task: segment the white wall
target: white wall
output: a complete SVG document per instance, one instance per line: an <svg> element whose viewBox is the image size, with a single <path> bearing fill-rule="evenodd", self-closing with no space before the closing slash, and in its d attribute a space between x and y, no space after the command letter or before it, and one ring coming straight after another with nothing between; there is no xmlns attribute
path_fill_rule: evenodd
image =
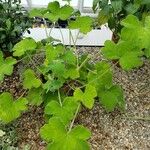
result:
<svg viewBox="0 0 150 150"><path fill-rule="evenodd" d="M112 32L107 28L104 25L101 30L93 30L86 35L84 35L80 34L78 39L76 45L83 46L103 46L105 41L108 40L110 40L112 36ZM35 39L37 41L39 41L47 37L44 28L33 28L35 29L30 29L31 33L32 34L25 33L24 36L27 37L31 37ZM73 44L72 40L70 44L69 31L68 29L61 29L64 39L64 44L67 45L73 45ZM61 34L59 29L55 28L54 28L51 33L51 36L54 38L61 40L63 42ZM78 30L72 30L72 33L75 40L76 35L78 34ZM50 30L51 29L47 29L49 33Z"/></svg>

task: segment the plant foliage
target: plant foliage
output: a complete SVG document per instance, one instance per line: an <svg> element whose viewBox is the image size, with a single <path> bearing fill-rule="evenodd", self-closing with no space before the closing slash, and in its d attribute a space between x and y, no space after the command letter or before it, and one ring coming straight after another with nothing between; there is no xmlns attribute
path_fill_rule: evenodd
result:
<svg viewBox="0 0 150 150"><path fill-rule="evenodd" d="M0 96L0 120L4 122L4 123L8 123L19 117L22 111L25 111L27 108L27 106L26 106L28 102L27 102L26 98L19 98L18 100L14 101L12 96L11 94L6 92L7 93L2 93Z"/></svg>
<svg viewBox="0 0 150 150"><path fill-rule="evenodd" d="M143 62L141 57L145 55L148 59L150 56L150 42L149 44L150 36L150 28L149 21L150 23L150 18L149 16L144 19L143 22L139 21L138 18L132 15L130 15L120 23L124 26L121 32L120 39L118 43L115 43L111 41L107 41L105 42L105 46L102 50L102 52L106 58L113 60L118 60L121 67L125 70L131 70L131 69L139 67L143 65Z"/></svg>
<svg viewBox="0 0 150 150"><path fill-rule="evenodd" d="M145 16L149 15L150 9L150 1L148 0L109 0L93 0L93 10L96 12L98 9L99 14L97 19L100 26L101 25L107 23L108 23L109 28L116 34L120 33L120 32L122 28L121 24L120 24L122 20L126 18L129 15L134 15L140 19L145 18Z"/></svg>
<svg viewBox="0 0 150 150"><path fill-rule="evenodd" d="M22 39L22 36L24 32L25 31L30 27L31 27L32 23L31 25L32 20L29 18L28 13L21 5L21 1L19 0L4 0L6 1L0 0L0 17L1 15L0 22L0 36L1 34L0 41L0 49L4 52L12 52L12 49L14 45Z"/></svg>
<svg viewBox="0 0 150 150"><path fill-rule="evenodd" d="M91 145L86 141L90 138L91 134L88 129L80 125L76 126L74 124L76 118L82 107L89 109L93 109L95 101L98 101L105 109L108 112L114 111L116 108L123 111L125 107L125 101L121 87L113 83L113 75L111 65L106 61L99 61L91 64L91 55L86 54L84 55L79 55L76 49L76 39L74 39L74 47L65 46L57 40L53 39L49 36L43 41L36 42L34 39L26 38L16 44L13 49L13 56L14 56L22 60L30 60L34 68L27 67L22 73L23 87L27 93L25 98L22 96L18 99L14 101L12 95L9 93L2 93L0 96L0 118L4 123L8 123L19 117L23 111L27 110L27 105L34 105L38 106L42 105L44 107L44 115L47 119L45 125L41 128L40 133L42 139L46 141L48 150L89 150ZM150 28L149 17L145 17L143 22L139 21L135 16L131 15L121 22L124 27L121 33L121 38L119 42L115 43L111 41L106 41L105 46L102 51L106 58L119 61L119 63L123 69L128 70L142 65L141 56L145 55L149 58L149 30ZM70 32L70 37L73 38L71 30L76 29L81 33L86 34L92 30L93 23L93 19L87 16L82 17L79 13L74 20L72 17L74 17L74 9L69 5L60 6L59 2L56 1L49 3L48 7L43 9L33 9L30 13L30 17L41 16L43 19L48 18L54 26L59 20L63 20L67 21L67 27ZM13 69L13 65L17 63L15 59L10 57L11 58L4 59L2 53L0 53L0 65L4 68L0 73L0 78L2 81L5 75L10 75ZM40 65L36 64L33 58L34 54L43 55L45 56ZM118 4L113 3L116 11L119 11ZM131 37L132 30L133 32Z"/></svg>

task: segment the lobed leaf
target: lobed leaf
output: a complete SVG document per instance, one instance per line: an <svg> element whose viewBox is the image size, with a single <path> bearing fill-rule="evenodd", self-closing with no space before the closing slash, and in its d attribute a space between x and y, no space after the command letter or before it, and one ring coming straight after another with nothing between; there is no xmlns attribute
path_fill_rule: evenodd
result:
<svg viewBox="0 0 150 150"><path fill-rule="evenodd" d="M23 76L24 75L23 85L24 89L30 89L34 87L35 88L36 88L40 87L41 83L40 79L37 78L33 70L29 69L28 69L24 72Z"/></svg>
<svg viewBox="0 0 150 150"><path fill-rule="evenodd" d="M100 91L102 92L98 93L98 95L100 98L100 102L104 107L106 110L106 111L110 112L114 110L117 106L122 110L124 110L125 104L123 96L123 92L121 88L119 86L115 85L116 86L112 86L109 90Z"/></svg>
<svg viewBox="0 0 150 150"><path fill-rule="evenodd" d="M27 52L30 51L34 51L35 50L37 46L36 42L32 39L31 38L28 38L24 39L18 43L14 46L13 51L14 51L13 56L18 56L19 57L23 55Z"/></svg>
<svg viewBox="0 0 150 150"><path fill-rule="evenodd" d="M71 97L66 97L63 102L62 105L62 106L56 101L51 101L50 104L49 102L45 108L45 114L50 116L53 115L51 116L56 117L60 119L64 125L67 125L72 119L77 108L77 102Z"/></svg>
<svg viewBox="0 0 150 150"><path fill-rule="evenodd" d="M0 81L3 81L5 75L11 75L13 72L14 64L18 63L17 62L16 59L12 58L13 57L8 57L5 59L3 58L3 54L4 53L0 52Z"/></svg>
<svg viewBox="0 0 150 150"><path fill-rule="evenodd" d="M84 34L86 34L92 30L93 20L91 17L87 16L81 16L83 17L80 16L78 17L77 17L75 21L70 21L69 24L69 28L72 29L79 29L80 32Z"/></svg>
<svg viewBox="0 0 150 150"><path fill-rule="evenodd" d="M25 111L27 109L27 105L28 101L27 102L26 98L19 98L18 100L14 101L12 95L9 93L5 92L5 93L0 94L0 120L4 122L4 123L8 123L19 117L21 114L21 112Z"/></svg>
<svg viewBox="0 0 150 150"><path fill-rule="evenodd" d="M94 99L97 95L97 93L95 87L94 87L91 85L87 85L85 89L84 94L79 88L75 90L74 95L75 99L78 101L82 102L84 106L90 109L93 107L95 99L94 101Z"/></svg>
<svg viewBox="0 0 150 150"><path fill-rule="evenodd" d="M50 150L77 150L75 149L82 150L90 150L90 147L86 140L89 139L90 135L91 135L89 131L85 128L82 126L78 126L73 129L69 132L65 129L65 127L58 118L54 118L50 119L49 123L43 126L40 131L42 138L46 139L46 141L51 142L48 146L47 149Z"/></svg>
<svg viewBox="0 0 150 150"><path fill-rule="evenodd" d="M40 86L39 88L34 88L30 89L30 91L28 93L27 98L28 102L32 105L36 105L37 106L41 105L41 104L43 101L43 90Z"/></svg>

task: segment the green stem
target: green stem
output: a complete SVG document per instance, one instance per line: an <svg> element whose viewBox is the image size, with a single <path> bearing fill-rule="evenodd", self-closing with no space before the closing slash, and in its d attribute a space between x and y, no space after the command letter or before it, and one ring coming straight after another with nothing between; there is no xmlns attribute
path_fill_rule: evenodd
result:
<svg viewBox="0 0 150 150"><path fill-rule="evenodd" d="M26 53L28 57L31 61L35 68L42 74L44 73L39 69L39 66L38 68L34 61L28 53Z"/></svg>
<svg viewBox="0 0 150 150"><path fill-rule="evenodd" d="M111 68L110 66L103 74L100 75L102 76L99 76L91 81L88 82L88 84L89 84L99 79L105 75ZM84 85L79 88L83 88L86 87L87 84ZM114 64L115 66L118 62L118 61Z"/></svg>
<svg viewBox="0 0 150 150"><path fill-rule="evenodd" d="M55 22L54 25L53 23L49 33L49 38L51 35L52 31L55 26Z"/></svg>
<svg viewBox="0 0 150 150"><path fill-rule="evenodd" d="M70 132L72 129L76 118L80 109L81 104L79 103L74 116L69 128L68 132Z"/></svg>
<svg viewBox="0 0 150 150"><path fill-rule="evenodd" d="M58 96L59 102L62 108L62 102L60 94L60 90L58 90Z"/></svg>
<svg viewBox="0 0 150 150"><path fill-rule="evenodd" d="M47 24L45 19L43 18L44 23L44 27L47 38L49 37L47 29Z"/></svg>
<svg viewBox="0 0 150 150"><path fill-rule="evenodd" d="M91 57L90 56L89 54L87 57L77 69L78 69L78 71L85 65L87 61L89 61Z"/></svg>
<svg viewBox="0 0 150 150"><path fill-rule="evenodd" d="M62 38L63 46L65 42L65 41L61 28L59 28L60 33Z"/></svg>
<svg viewBox="0 0 150 150"><path fill-rule="evenodd" d="M74 49L76 54L77 60L77 69L79 66L79 57L76 47L76 43L78 38L79 32L78 33L75 40L74 40L71 30L69 28L71 38L72 40Z"/></svg>

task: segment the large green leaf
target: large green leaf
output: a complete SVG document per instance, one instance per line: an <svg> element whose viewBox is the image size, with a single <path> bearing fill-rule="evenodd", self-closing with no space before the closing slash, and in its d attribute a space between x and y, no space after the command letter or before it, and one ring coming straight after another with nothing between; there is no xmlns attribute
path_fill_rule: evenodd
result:
<svg viewBox="0 0 150 150"><path fill-rule="evenodd" d="M117 106L122 110L124 110L125 104L124 98L123 97L123 93L122 89L118 86L114 85L116 86L112 86L109 90L100 91L102 92L98 93L98 95L100 98L100 102L108 112L113 111Z"/></svg>
<svg viewBox="0 0 150 150"><path fill-rule="evenodd" d="M95 99L94 99L97 95L96 88L91 85L87 85L84 92L82 92L82 90L78 88L78 89L75 90L74 95L75 99L83 103L84 106L90 109L93 107Z"/></svg>
<svg viewBox="0 0 150 150"><path fill-rule="evenodd" d="M57 19L66 20L72 15L72 14L74 10L71 6L67 5L60 7L60 6L59 2L55 1L54 2L50 2L47 8L49 12L45 13L44 16L44 17L49 19L50 21L55 22L59 20Z"/></svg>
<svg viewBox="0 0 150 150"><path fill-rule="evenodd" d="M44 83L43 88L48 92L49 91L54 92L63 86L64 82L65 82L64 79L60 78L59 79L49 78L45 84Z"/></svg>
<svg viewBox="0 0 150 150"><path fill-rule="evenodd" d="M27 106L26 106L28 102L26 99L27 98L20 98L17 100L13 100L13 98L11 94L6 92L7 93L2 93L0 96L0 120L4 122L4 123L8 123L12 121L20 116L22 111L25 111L27 108Z"/></svg>
<svg viewBox="0 0 150 150"><path fill-rule="evenodd" d="M78 126L74 128L69 132L67 132L64 125L56 118L51 118L53 119L50 119L49 123L45 125L41 128L40 133L43 139L44 139L49 142L52 142L48 145L47 149L50 150L85 150L90 150L90 147L86 140L90 138L91 135L88 129L87 129L82 126Z"/></svg>
<svg viewBox="0 0 150 150"><path fill-rule="evenodd" d="M40 86L39 88L34 88L30 89L30 90L27 96L27 99L31 105L37 105L37 106L41 105L41 104L43 101L43 90Z"/></svg>
<svg viewBox="0 0 150 150"><path fill-rule="evenodd" d="M132 69L135 68L139 67L143 65L143 62L141 58L139 57L144 53L140 52L142 53L132 52L127 52L124 56L120 58L119 62L121 66L124 70L128 70L127 71Z"/></svg>
<svg viewBox="0 0 150 150"><path fill-rule="evenodd" d="M9 57L5 59L4 60L2 52L0 52L0 81L2 81L3 80L5 75L11 75L13 71L14 65L15 64L17 63L16 59L12 58L13 57Z"/></svg>
<svg viewBox="0 0 150 150"><path fill-rule="evenodd" d="M24 39L18 43L14 46L13 51L14 51L13 56L18 56L19 57L23 55L27 52L30 51L34 51L35 50L37 46L36 42L32 39L31 38L28 38Z"/></svg>
<svg viewBox="0 0 150 150"><path fill-rule="evenodd" d="M30 89L34 87L35 88L36 88L40 87L41 83L40 79L37 78L33 70L29 69L28 69L24 72L23 76L24 74L23 87L26 89Z"/></svg>
<svg viewBox="0 0 150 150"><path fill-rule="evenodd" d="M45 109L45 113L46 115L50 115L51 117L51 115L60 119L64 125L67 125L72 119L77 108L78 104L74 99L73 97L66 97L63 102L62 105L62 106L56 101L52 101L49 103L47 105Z"/></svg>
<svg viewBox="0 0 150 150"><path fill-rule="evenodd" d="M39 9L36 8L32 9L29 13L29 15L31 18L35 17L39 17L43 18L43 16L47 10L44 8L37 8Z"/></svg>
<svg viewBox="0 0 150 150"><path fill-rule="evenodd" d="M45 45L46 54L46 58L44 63L47 67L53 60L58 59L62 54L63 56L63 54L65 50L64 46L60 45L58 45L55 47L51 45L47 45L46 47Z"/></svg>
<svg viewBox="0 0 150 150"><path fill-rule="evenodd" d="M97 92L101 92L99 91L110 88L113 85L112 80L112 72L111 68L109 64L103 61L104 62L100 62L95 65L95 70L93 72L89 72L88 75L88 82L94 86L96 87Z"/></svg>
<svg viewBox="0 0 150 150"><path fill-rule="evenodd" d="M75 21L70 21L69 24L69 28L72 29L79 29L80 32L86 34L92 30L93 20L91 17L87 16L79 16L81 17L77 17Z"/></svg>

